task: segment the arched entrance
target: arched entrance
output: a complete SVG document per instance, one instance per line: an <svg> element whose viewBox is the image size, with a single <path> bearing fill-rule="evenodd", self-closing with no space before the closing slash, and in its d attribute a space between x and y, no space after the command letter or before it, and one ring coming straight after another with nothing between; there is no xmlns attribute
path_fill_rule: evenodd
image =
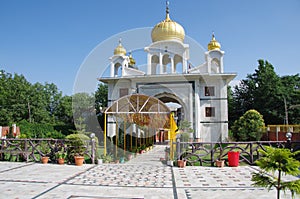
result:
<svg viewBox="0 0 300 199"><path fill-rule="evenodd" d="M176 117L175 119L177 123L178 126L179 124L181 122L179 121L187 119L185 117L185 113L187 109L187 108L181 99L176 96L176 95L172 93L164 92L165 93L160 93L154 96L167 105L172 113L173 112L174 112ZM172 106L168 106L168 105L169 104L174 104L174 108L172 110L172 108L170 109Z"/></svg>
<svg viewBox="0 0 300 199"><path fill-rule="evenodd" d="M114 137L115 150L114 151L116 157L119 149L119 148L123 148L125 153L126 151L133 150L133 148L143 147L145 145L154 144L154 136L157 130L164 127L169 124L169 119L170 109L161 101L157 98L141 94L135 94L122 97L105 110L104 115L104 156L107 152L107 147L106 138L108 134L110 137ZM120 126L123 130L122 136L120 136ZM107 127L107 117L110 119ZM122 145L119 144L122 138ZM114 123L111 121L115 121Z"/></svg>
<svg viewBox="0 0 300 199"><path fill-rule="evenodd" d="M177 126L180 126L180 122L185 119L185 115L184 113L186 108L185 108L184 104L181 99L176 96L175 94L166 92L164 92L156 95L154 96L157 98L161 101L166 104L172 113L173 113L175 122ZM157 142L164 142L169 138L168 129L159 129L159 132L157 132L156 141Z"/></svg>

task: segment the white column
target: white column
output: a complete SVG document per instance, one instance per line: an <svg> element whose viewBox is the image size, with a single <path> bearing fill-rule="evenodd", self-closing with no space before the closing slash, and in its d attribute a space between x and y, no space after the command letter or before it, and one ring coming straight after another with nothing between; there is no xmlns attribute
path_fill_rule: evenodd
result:
<svg viewBox="0 0 300 199"><path fill-rule="evenodd" d="M159 64L160 70L160 74L163 74L163 63L162 65L163 54L161 53L159 53Z"/></svg>
<svg viewBox="0 0 300 199"><path fill-rule="evenodd" d="M107 120L107 136L112 137L116 135L116 122L114 120L113 116L108 115Z"/></svg>
<svg viewBox="0 0 300 199"><path fill-rule="evenodd" d="M147 74L150 75L152 74L152 63L151 62L152 56L149 52L147 55Z"/></svg>
<svg viewBox="0 0 300 199"><path fill-rule="evenodd" d="M187 73L187 62L186 53L183 53L182 62L182 69L183 71L181 72L186 73Z"/></svg>
<svg viewBox="0 0 300 199"><path fill-rule="evenodd" d="M211 62L212 60L209 54L209 57L207 59L207 69L208 73L211 73Z"/></svg>
<svg viewBox="0 0 300 199"><path fill-rule="evenodd" d="M218 72L223 73L224 73L223 60L223 54L220 58L220 71Z"/></svg>
<svg viewBox="0 0 300 199"><path fill-rule="evenodd" d="M125 76L125 68L128 67L128 64L126 60L125 59L122 63L122 76Z"/></svg>
<svg viewBox="0 0 300 199"><path fill-rule="evenodd" d="M114 68L114 64L115 63L111 62L110 71L110 77L114 77L115 73Z"/></svg>
<svg viewBox="0 0 300 199"><path fill-rule="evenodd" d="M199 139L201 138L200 131L200 122L201 118L200 111L201 111L200 106L200 84L199 80L196 80L195 83L195 108L194 106L195 112L195 137Z"/></svg>
<svg viewBox="0 0 300 199"><path fill-rule="evenodd" d="M175 73L176 72L174 64L174 56L170 56L171 64L171 73Z"/></svg>

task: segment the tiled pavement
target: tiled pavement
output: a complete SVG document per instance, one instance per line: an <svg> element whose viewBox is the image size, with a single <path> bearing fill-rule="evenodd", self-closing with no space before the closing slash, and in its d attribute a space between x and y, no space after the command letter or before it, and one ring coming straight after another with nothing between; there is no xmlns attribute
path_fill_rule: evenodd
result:
<svg viewBox="0 0 300 199"><path fill-rule="evenodd" d="M95 199L120 198L124 199L131 198L160 198L164 199L177 198L181 199L218 198L235 198L264 199L275 198L276 194L275 190L268 191L264 189L252 187L251 177L251 173L256 171L257 168L248 166L216 168L217 167L188 167L184 168L170 167L163 165L159 160L164 154L164 146L156 146L153 150L141 155L125 164L116 164L86 165L79 167L71 165L41 164L0 162L0 199L5 198L69 198L84 199L91 198ZM282 198L291 198L290 193L287 191L285 196L282 192Z"/></svg>

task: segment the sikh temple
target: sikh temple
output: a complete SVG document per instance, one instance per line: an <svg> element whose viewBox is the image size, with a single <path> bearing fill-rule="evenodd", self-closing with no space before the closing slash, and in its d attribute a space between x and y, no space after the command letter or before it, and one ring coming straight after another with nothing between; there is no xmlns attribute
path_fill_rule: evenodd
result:
<svg viewBox="0 0 300 199"><path fill-rule="evenodd" d="M207 44L207 51L203 54L197 56L204 56L205 62L197 66L192 66L189 60L190 51L189 44L185 43L185 31L183 26L170 18L169 8L167 3L165 19L160 22L153 27L151 34L152 43L148 46L144 47L144 51L147 55L147 64L145 70L140 70L134 58L134 53L128 52L120 40L110 59L110 70L109 77L102 77L98 80L108 85L108 107L122 97L134 94L141 94L153 97L158 99L164 103L174 103L179 105L176 112L177 123L184 120L190 122L193 132L190 137L197 141L224 141L228 136L228 118L227 87L229 83L236 75L235 73L225 73L223 60L224 54L219 43L213 33L211 41ZM107 135L113 137L116 126L115 122L109 116L107 131Z"/></svg>

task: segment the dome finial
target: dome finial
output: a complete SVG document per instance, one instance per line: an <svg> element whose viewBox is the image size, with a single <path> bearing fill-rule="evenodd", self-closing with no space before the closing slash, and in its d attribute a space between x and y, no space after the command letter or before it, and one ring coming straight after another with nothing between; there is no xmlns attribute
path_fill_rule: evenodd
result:
<svg viewBox="0 0 300 199"><path fill-rule="evenodd" d="M169 1L166 1L166 20L170 20L169 11Z"/></svg>
<svg viewBox="0 0 300 199"><path fill-rule="evenodd" d="M119 42L118 46L114 49L114 55L125 55L126 53L126 49L122 46L122 42L121 38L119 38Z"/></svg>
<svg viewBox="0 0 300 199"><path fill-rule="evenodd" d="M170 19L169 12L169 1L166 1L166 18L162 21L154 26L151 33L152 42L154 42L166 40L172 40L174 39L183 42L185 37L185 33L184 29L181 25L174 21Z"/></svg>
<svg viewBox="0 0 300 199"><path fill-rule="evenodd" d="M215 39L215 35L213 30L212 34L212 38L208 45L208 49L209 51L212 50L220 50L221 46L219 42Z"/></svg>

